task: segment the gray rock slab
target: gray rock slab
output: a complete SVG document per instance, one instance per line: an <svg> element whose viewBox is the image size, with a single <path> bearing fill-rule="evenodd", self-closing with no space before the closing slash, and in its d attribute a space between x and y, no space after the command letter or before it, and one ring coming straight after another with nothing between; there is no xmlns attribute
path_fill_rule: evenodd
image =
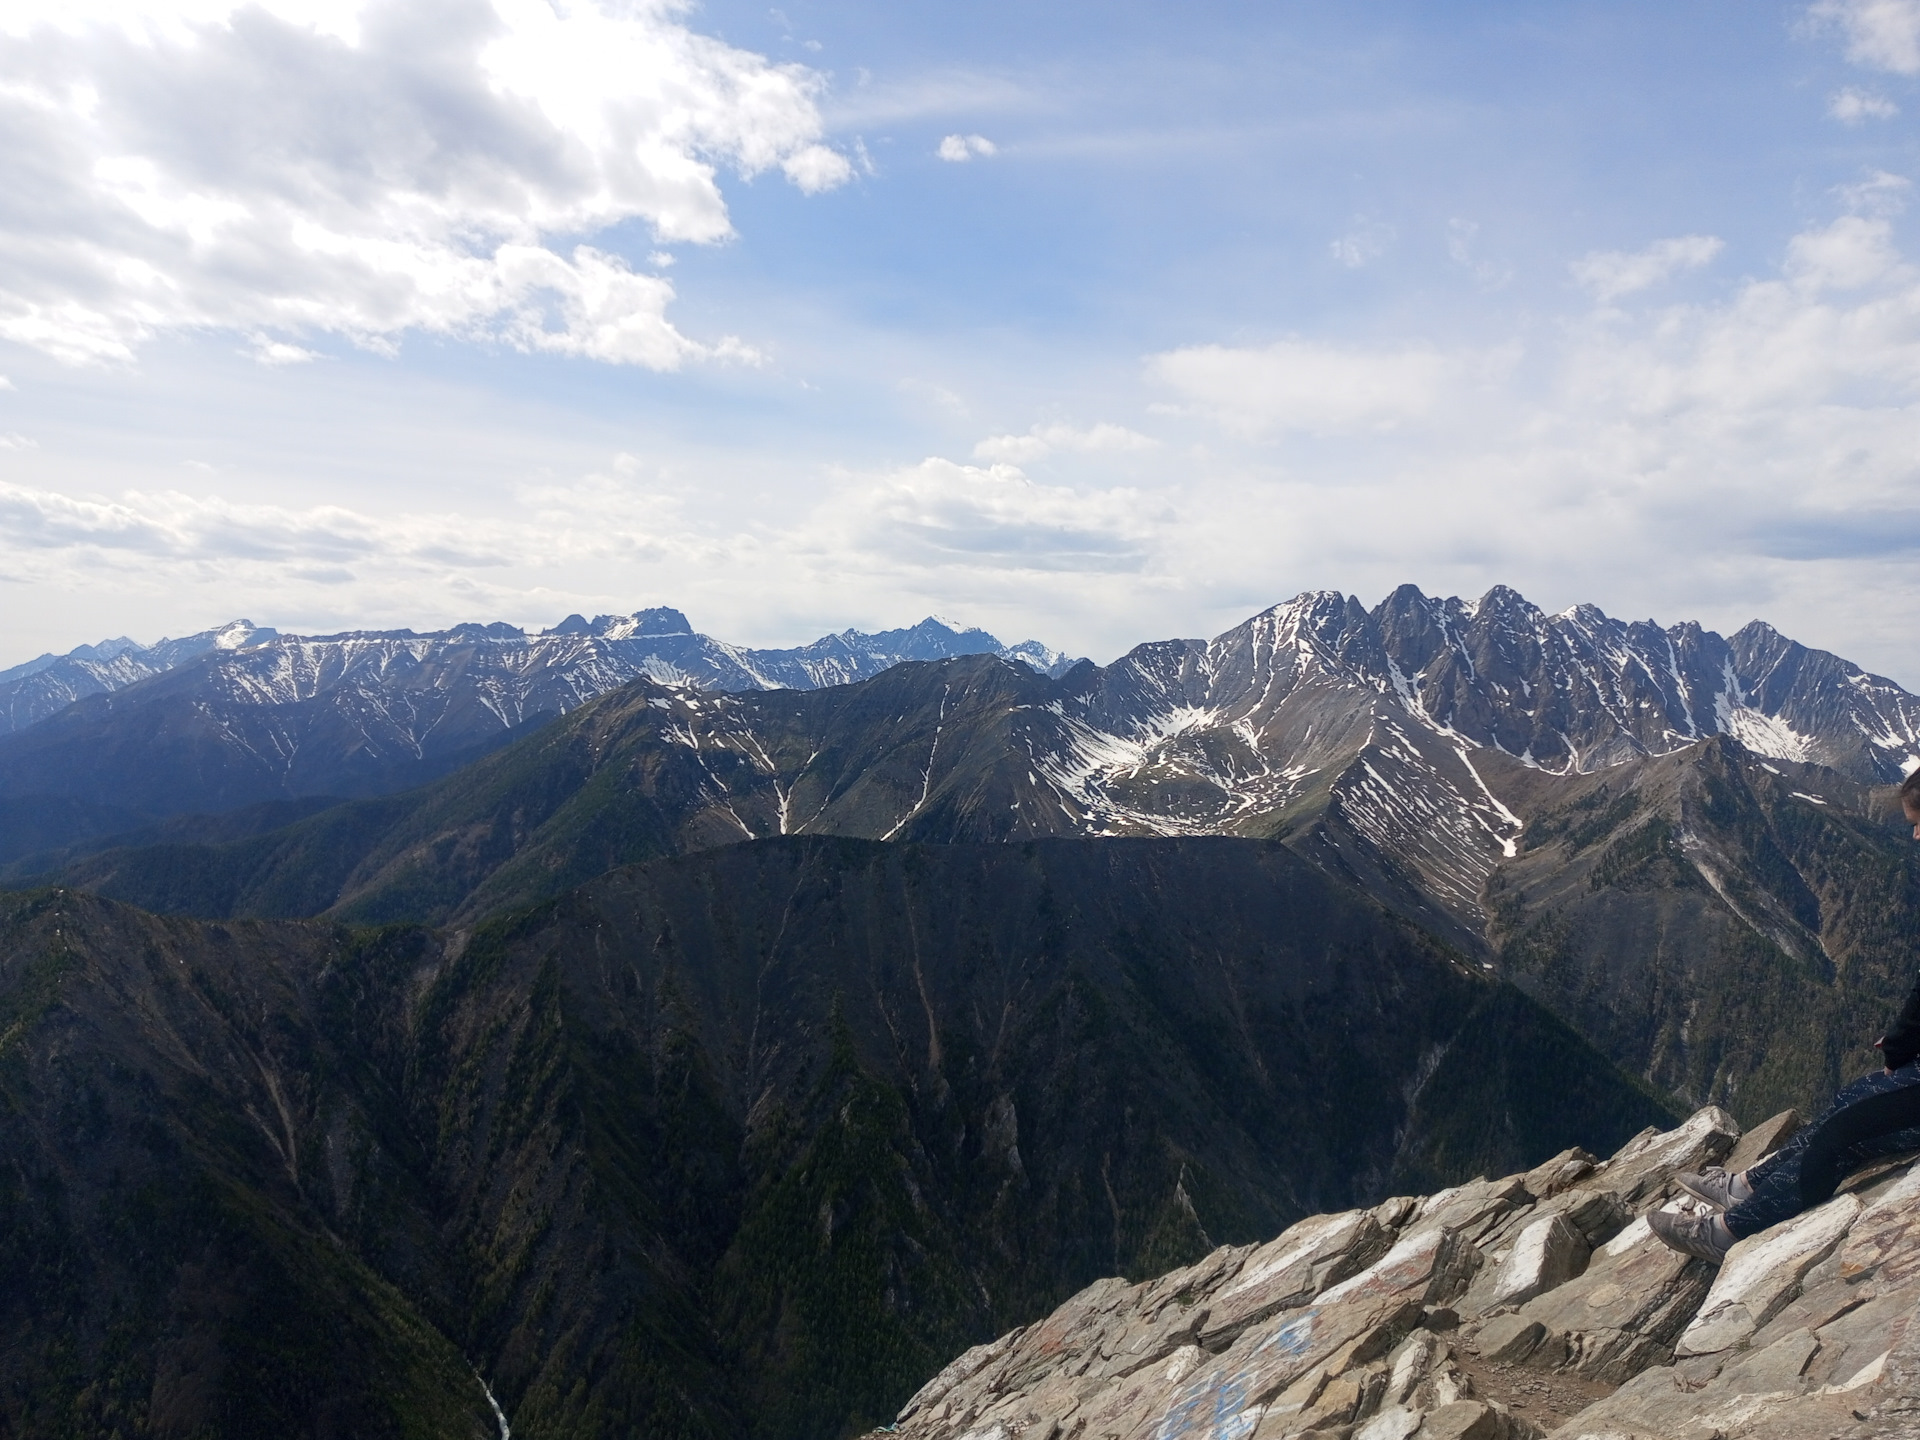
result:
<svg viewBox="0 0 1920 1440"><path fill-rule="evenodd" d="M1775 1394L1804 1389L1804 1372L1822 1346L1810 1331L1803 1328L1785 1333L1763 1348L1756 1348L1732 1360L1709 1387L1715 1393L1750 1394Z"/></svg>
<svg viewBox="0 0 1920 1440"><path fill-rule="evenodd" d="M910 1399L899 1413L898 1419L903 1421L937 1404L956 1388L993 1363L1004 1358L1021 1337L1023 1330L1017 1329L990 1342L972 1347L938 1373ZM1096 1282L1096 1286L1110 1285L1113 1281Z"/></svg>
<svg viewBox="0 0 1920 1440"><path fill-rule="evenodd" d="M1423 1440L1499 1440L1503 1428L1500 1415L1486 1401L1466 1400L1442 1407L1428 1415L1419 1433Z"/></svg>
<svg viewBox="0 0 1920 1440"><path fill-rule="evenodd" d="M1543 1355L1563 1345L1565 1365L1576 1372L1615 1382L1625 1381L1649 1365L1666 1362L1674 1341L1694 1314L1711 1281L1711 1268L1665 1247L1640 1218L1596 1252L1590 1265L1580 1276L1529 1301L1517 1314L1541 1323L1549 1336Z"/></svg>
<svg viewBox="0 0 1920 1440"><path fill-rule="evenodd" d="M1398 1346L1387 1361L1388 1381L1384 1397L1388 1403L1402 1404L1410 1398L1418 1386L1439 1363L1451 1357L1451 1346L1430 1330L1417 1330Z"/></svg>
<svg viewBox="0 0 1920 1440"><path fill-rule="evenodd" d="M1405 1227L1410 1232L1439 1227L1455 1230L1474 1242L1482 1239L1492 1227L1513 1212L1530 1208L1535 1201L1520 1175L1496 1180L1478 1180L1437 1193L1426 1200Z"/></svg>
<svg viewBox="0 0 1920 1440"><path fill-rule="evenodd" d="M1586 1267L1591 1253L1586 1239L1561 1213L1538 1217L1520 1230L1506 1259L1499 1267L1491 1288L1490 1306L1519 1305L1578 1276Z"/></svg>
<svg viewBox="0 0 1920 1440"><path fill-rule="evenodd" d="M1809 1377L1824 1386L1846 1386L1873 1364L1887 1359L1915 1333L1914 1317L1920 1314L1920 1286L1911 1285L1895 1290L1863 1297L1864 1302L1828 1319L1813 1331L1823 1347L1808 1368Z"/></svg>
<svg viewBox="0 0 1920 1440"><path fill-rule="evenodd" d="M1416 1299L1421 1306L1442 1305L1462 1292L1482 1262L1479 1253L1464 1235L1440 1225L1429 1225L1421 1223L1364 1271L1323 1292L1318 1302L1323 1308L1387 1297Z"/></svg>
<svg viewBox="0 0 1920 1440"><path fill-rule="evenodd" d="M1421 1412L1401 1404L1392 1404L1378 1411L1354 1430L1351 1440L1409 1440L1420 1428L1426 1416Z"/></svg>
<svg viewBox="0 0 1920 1440"><path fill-rule="evenodd" d="M1241 1436L1275 1419L1268 1404L1295 1384L1321 1373L1329 1383L1354 1368L1384 1358L1417 1323L1421 1312L1418 1300L1406 1295L1368 1294L1350 1296L1347 1303L1306 1307L1244 1334L1223 1356L1182 1383L1146 1396L1128 1412L1132 1425L1098 1432L1135 1440L1186 1434L1214 1433ZM1311 1405L1315 1396L1294 1406L1294 1418Z"/></svg>
<svg viewBox="0 0 1920 1440"><path fill-rule="evenodd" d="M1797 1109L1790 1109L1774 1116L1745 1132L1722 1163L1727 1172L1740 1173L1775 1151L1802 1128L1803 1122Z"/></svg>
<svg viewBox="0 0 1920 1440"><path fill-rule="evenodd" d="M1591 1173L1598 1163L1597 1158L1583 1148L1575 1146L1565 1150L1519 1177L1526 1188L1537 1200L1547 1199Z"/></svg>
<svg viewBox="0 0 1920 1440"><path fill-rule="evenodd" d="M1885 1285L1898 1285L1920 1275L1920 1166L1914 1167L1891 1186L1874 1196L1851 1228L1839 1255L1839 1278L1855 1281L1870 1275Z"/></svg>
<svg viewBox="0 0 1920 1440"><path fill-rule="evenodd" d="M1363 1270L1387 1252L1394 1236L1370 1211L1354 1211L1308 1218L1247 1255L1234 1274L1208 1296L1208 1317L1199 1341L1210 1349L1221 1349L1249 1326L1281 1310L1301 1306L1328 1288Z"/></svg>
<svg viewBox="0 0 1920 1440"><path fill-rule="evenodd" d="M1074 1429L1087 1436L1121 1435L1137 1425L1140 1414L1152 1409L1165 1408L1180 1386L1197 1371L1213 1364L1216 1358L1195 1346L1171 1354L1155 1365L1138 1369L1130 1374L1090 1389L1071 1416Z"/></svg>
<svg viewBox="0 0 1920 1440"><path fill-rule="evenodd" d="M1745 1344L1757 1330L1799 1295L1803 1275L1841 1243L1862 1208L1856 1196L1842 1195L1782 1225L1737 1243L1727 1256L1698 1311L1677 1342L1677 1353L1688 1355L1708 1354Z"/></svg>
<svg viewBox="0 0 1920 1440"><path fill-rule="evenodd" d="M1729 1114L1715 1105L1698 1111L1679 1127L1667 1132L1646 1131L1632 1140L1577 1185L1582 1188L1611 1190L1630 1210L1664 1190L1674 1174L1684 1171L1698 1171L1725 1158L1740 1138L1740 1128Z"/></svg>
<svg viewBox="0 0 1920 1440"><path fill-rule="evenodd" d="M1520 1314L1508 1314L1491 1319L1476 1333L1471 1342L1474 1349L1480 1356L1491 1363L1519 1363L1524 1361L1538 1348L1546 1333L1544 1325L1539 1321Z"/></svg>

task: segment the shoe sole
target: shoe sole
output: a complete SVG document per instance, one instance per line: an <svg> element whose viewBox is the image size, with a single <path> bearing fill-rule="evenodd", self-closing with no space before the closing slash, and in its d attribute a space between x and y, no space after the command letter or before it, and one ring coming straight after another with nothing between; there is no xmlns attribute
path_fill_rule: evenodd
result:
<svg viewBox="0 0 1920 1440"><path fill-rule="evenodd" d="M1655 1229L1653 1234L1670 1249L1716 1266L1724 1265L1726 1253L1715 1253L1710 1247L1683 1242L1679 1236L1670 1237Z"/></svg>

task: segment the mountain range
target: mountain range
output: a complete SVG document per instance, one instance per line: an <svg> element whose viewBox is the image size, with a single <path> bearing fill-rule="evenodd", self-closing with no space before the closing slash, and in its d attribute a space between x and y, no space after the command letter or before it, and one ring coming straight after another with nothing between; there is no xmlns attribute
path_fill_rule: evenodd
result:
<svg viewBox="0 0 1920 1440"><path fill-rule="evenodd" d="M363 631L317 636L286 635L244 620L146 647L124 636L78 647L64 655L48 653L0 672L0 735L25 728L88 696L111 693L198 661L213 662L202 683L263 704L286 705L338 687L391 686L408 666L430 666L450 649L479 650L478 674L469 677L510 728L519 718L598 693L636 675L724 691L776 688L814 688L862 679L901 661L980 653L996 654L1050 674L1064 673L1075 661L1034 640L1007 647L978 627L957 627L932 616L912 627L868 634L852 629L789 649L757 649L729 644L693 631L684 613L666 606L623 615L569 616L551 629L533 634L504 623L458 625L442 632ZM234 671L221 666L225 657L242 650L265 650L268 654Z"/></svg>
<svg viewBox="0 0 1920 1440"><path fill-rule="evenodd" d="M0 860L30 849L133 828L175 814L226 811L277 800L386 794L419 784L476 758L522 731L637 677L724 692L845 684L907 660L986 653L1054 674L1074 663L1033 640L1009 648L978 628L957 629L932 617L911 628L871 634L850 630L792 650L752 650L697 634L679 610L658 608L588 621L576 615L535 636L505 624L468 624L437 632L356 632L320 637L284 635L243 622L145 648L121 638L0 671Z"/></svg>
<svg viewBox="0 0 1920 1440"><path fill-rule="evenodd" d="M0 1211L32 1280L0 1335L57 1335L53 1348L0 1342L1 1393L66 1407L145 1404L142 1434L293 1432L317 1434L313 1396L239 1398L280 1352L352 1395L354 1433L480 1433L489 1420L462 1367L477 1364L522 1435L836 1435L883 1418L960 1345L1023 1324L1101 1274L1149 1275L1306 1214L1535 1164L1570 1143L1600 1152L1684 1107L1718 1103L1746 1123L1818 1100L1873 1059L1867 1044L1912 982L1920 864L1891 803L1891 784L1920 760L1920 699L1756 622L1733 635L1614 621L1587 607L1549 616L1506 589L1466 603L1403 588L1371 610L1333 593L1304 594L1210 640L1167 640L1051 674L992 649L888 665L852 682L767 689L637 674L590 694L583 664L565 701L450 732L426 780L339 743L328 772L311 737L371 734L289 722L320 694L416 724L418 696L495 695L477 680L514 639L450 641L414 667L371 645L352 682L290 700L233 681L302 651L279 639L219 652L65 709L0 740L15 916L0 943ZM187 1358L125 1364L122 1389L85 1391L66 1356L133 1353L176 1334ZM145 1270L101 1241L162 1216ZM274 773L236 736L300 734ZM212 1220L153 1189L172 1166ZM291 1296L280 1329L256 1307L266 1293ZM351 776L350 797L302 786Z"/></svg>

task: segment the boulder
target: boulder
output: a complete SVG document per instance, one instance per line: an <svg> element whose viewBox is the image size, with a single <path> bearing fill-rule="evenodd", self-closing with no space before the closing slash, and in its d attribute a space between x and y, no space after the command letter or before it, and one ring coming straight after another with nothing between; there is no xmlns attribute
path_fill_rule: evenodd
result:
<svg viewBox="0 0 1920 1440"><path fill-rule="evenodd" d="M1424 1440L1498 1440L1502 1433L1501 1417L1490 1405L1481 1401L1467 1400L1441 1407L1427 1417L1419 1432Z"/></svg>
<svg viewBox="0 0 1920 1440"><path fill-rule="evenodd" d="M1578 1146L1563 1151L1519 1178L1536 1200L1545 1200L1591 1173L1598 1163L1596 1157Z"/></svg>
<svg viewBox="0 0 1920 1440"><path fill-rule="evenodd" d="M1423 1413L1403 1405L1395 1404L1382 1409L1354 1430L1351 1440L1409 1440L1420 1428L1426 1417Z"/></svg>
<svg viewBox="0 0 1920 1440"><path fill-rule="evenodd" d="M1491 1319L1475 1335L1472 1343L1476 1352L1490 1363L1518 1363L1527 1359L1538 1347L1546 1334L1544 1324L1521 1314L1508 1314Z"/></svg>
<svg viewBox="0 0 1920 1440"><path fill-rule="evenodd" d="M1388 1361L1388 1381L1385 1398L1396 1405L1406 1402L1424 1379L1443 1361L1451 1357L1451 1347L1431 1331L1417 1329L1393 1352Z"/></svg>
<svg viewBox="0 0 1920 1440"><path fill-rule="evenodd" d="M1520 1175L1496 1181L1480 1180L1439 1192L1422 1203L1406 1227L1410 1233L1441 1226L1453 1230L1476 1242L1482 1240L1493 1227L1509 1215L1532 1206L1534 1198Z"/></svg>
<svg viewBox="0 0 1920 1440"><path fill-rule="evenodd" d="M1492 1284L1490 1302L1492 1306L1518 1305L1579 1275L1586 1267L1590 1254L1587 1240L1563 1215L1554 1214L1537 1218L1520 1231L1506 1260L1501 1264Z"/></svg>

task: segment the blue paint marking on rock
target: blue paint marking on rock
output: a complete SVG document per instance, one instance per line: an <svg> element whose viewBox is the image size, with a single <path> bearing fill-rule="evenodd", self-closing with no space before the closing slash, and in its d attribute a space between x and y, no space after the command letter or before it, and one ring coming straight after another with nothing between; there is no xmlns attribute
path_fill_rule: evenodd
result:
<svg viewBox="0 0 1920 1440"><path fill-rule="evenodd" d="M1229 1372L1217 1368L1195 1378L1163 1415L1152 1433L1152 1440L1245 1440L1257 1426L1262 1412L1248 1407L1250 1384L1264 1367L1258 1363ZM1312 1341L1317 1313L1310 1309L1282 1326L1256 1347L1255 1355L1271 1358L1270 1351L1294 1359L1306 1352Z"/></svg>
<svg viewBox="0 0 1920 1440"><path fill-rule="evenodd" d="M1278 1329L1257 1347L1260 1352L1276 1348L1282 1353L1291 1357L1296 1357L1304 1353L1311 1343L1316 1316L1315 1309L1308 1309L1299 1316Z"/></svg>

